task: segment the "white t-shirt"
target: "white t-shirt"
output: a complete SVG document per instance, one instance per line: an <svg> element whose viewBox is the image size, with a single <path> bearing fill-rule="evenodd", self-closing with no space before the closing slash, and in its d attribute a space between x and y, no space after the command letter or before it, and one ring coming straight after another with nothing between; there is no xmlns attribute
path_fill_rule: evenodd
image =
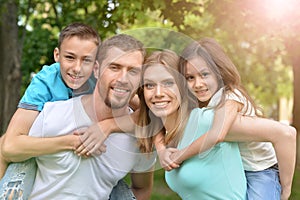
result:
<svg viewBox="0 0 300 200"><path fill-rule="evenodd" d="M37 173L30 199L55 199L59 200L76 199L80 200L91 199L97 199L101 200L108 199L113 187L117 184L117 182L130 172L144 172L150 169L155 164L155 155L149 157L140 153L137 147L136 138L128 134L120 133L114 133L109 136L105 142L107 146L106 152L99 156L94 156L90 158L79 157L71 151L65 151L49 155L40 156L36 158L38 167ZM68 100L50 103L46 103L44 108L34 123L30 131L29 135L37 137L52 137L71 133L76 129L89 126L92 122L86 113L81 102L81 97Z"/></svg>
<svg viewBox="0 0 300 200"><path fill-rule="evenodd" d="M272 166L277 163L277 159L273 145L269 142L239 142L239 147L242 158L244 169L247 171L260 171L268 168ZM234 94L233 92L226 94L226 100L233 100L243 104L244 105L242 109L241 113L245 113L246 116L255 116L255 112L253 107L247 99L242 95L240 91L236 89ZM220 101L223 90L222 88L214 95L209 104L209 106L215 106Z"/></svg>

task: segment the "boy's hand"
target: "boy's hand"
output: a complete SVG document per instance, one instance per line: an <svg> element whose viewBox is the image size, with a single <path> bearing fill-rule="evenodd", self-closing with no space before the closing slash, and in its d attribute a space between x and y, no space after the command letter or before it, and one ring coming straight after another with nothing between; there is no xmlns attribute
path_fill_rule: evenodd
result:
<svg viewBox="0 0 300 200"><path fill-rule="evenodd" d="M105 126L101 126L101 122L92 125L88 128L79 130L74 133L79 135L82 143L75 151L75 153L79 156L90 156L94 154L96 155L100 155L106 151L106 146L107 145L103 144L106 139L107 138L109 133L108 131L104 131Z"/></svg>
<svg viewBox="0 0 300 200"><path fill-rule="evenodd" d="M170 156L174 153L178 151L178 149L174 148L165 148L165 149L158 151L159 160L161 165L166 171L170 171L171 170L179 167L179 166L175 161L174 163L174 159L173 161Z"/></svg>

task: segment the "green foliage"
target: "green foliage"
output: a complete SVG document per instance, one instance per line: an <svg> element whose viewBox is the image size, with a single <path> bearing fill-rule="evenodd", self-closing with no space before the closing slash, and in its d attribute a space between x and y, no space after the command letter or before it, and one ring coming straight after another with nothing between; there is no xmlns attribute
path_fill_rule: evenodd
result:
<svg viewBox="0 0 300 200"><path fill-rule="evenodd" d="M288 97L292 96L291 67L288 62L283 38L294 33L293 28L298 27L296 23L283 31L283 26L264 16L261 11L265 8L265 0L254 3L250 0L237 1L231 0L150 0L129 0L125 1L111 0L100 0L94 1L72 0L67 1L53 0L19 0L20 47L22 51L22 68L24 89L30 80L30 73L38 71L45 64L53 63L53 50L56 45L59 32L63 27L72 22L79 21L89 24L98 30L100 35L103 39L116 33L123 32L133 35L143 41L150 50L168 48L180 52L189 41L203 37L214 37L221 43L238 68L245 86L258 103L267 109L277 104L278 98L283 96ZM266 23L273 27L272 31L264 27ZM299 17L295 14L288 14L294 17Z"/></svg>

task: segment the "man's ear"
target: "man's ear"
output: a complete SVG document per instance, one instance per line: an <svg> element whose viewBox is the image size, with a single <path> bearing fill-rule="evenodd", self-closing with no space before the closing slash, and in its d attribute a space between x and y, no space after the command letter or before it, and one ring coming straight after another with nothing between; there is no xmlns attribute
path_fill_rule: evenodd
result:
<svg viewBox="0 0 300 200"><path fill-rule="evenodd" d="M94 66L94 71L93 69L94 75L94 76L97 80L98 79L100 68L99 63L96 59Z"/></svg>
<svg viewBox="0 0 300 200"><path fill-rule="evenodd" d="M55 48L53 53L55 62L59 62L59 48L57 47Z"/></svg>

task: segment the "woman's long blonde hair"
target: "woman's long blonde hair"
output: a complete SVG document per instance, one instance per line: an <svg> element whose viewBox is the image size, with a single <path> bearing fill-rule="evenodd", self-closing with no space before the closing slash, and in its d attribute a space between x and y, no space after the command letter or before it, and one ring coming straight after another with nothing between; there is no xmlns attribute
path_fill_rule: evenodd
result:
<svg viewBox="0 0 300 200"><path fill-rule="evenodd" d="M183 134L190 112L193 108L197 106L197 101L193 94L191 94L188 88L185 78L179 72L179 56L172 51L168 50L154 51L146 60L141 74L141 85L138 91L138 93L140 100L140 111L138 120L135 132L138 138L140 150L143 152L149 152L153 151L154 146L153 142L153 138L159 131L164 130L163 123L160 118L155 116L147 106L144 97L144 82L143 78L146 69L152 66L159 66L163 67L173 76L180 93L181 97L181 104L178 109L178 115L176 121L176 127L164 137L164 143L167 145L171 143L172 145L176 146L181 138Z"/></svg>

